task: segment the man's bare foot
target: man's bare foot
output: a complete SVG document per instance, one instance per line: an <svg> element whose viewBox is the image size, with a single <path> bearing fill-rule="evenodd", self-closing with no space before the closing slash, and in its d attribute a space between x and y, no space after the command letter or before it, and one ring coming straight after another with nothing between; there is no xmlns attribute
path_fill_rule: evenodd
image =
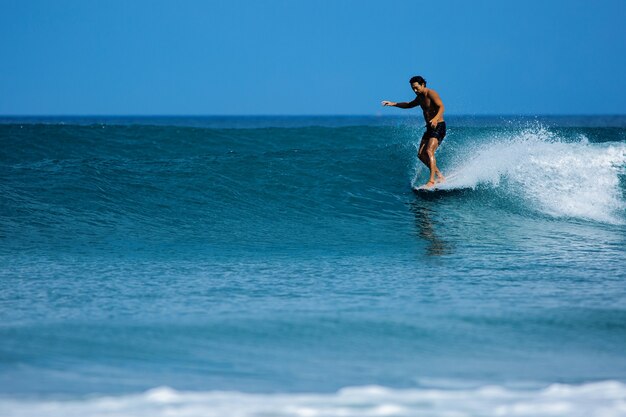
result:
<svg viewBox="0 0 626 417"><path fill-rule="evenodd" d="M430 188L434 187L435 183L434 181L429 181L422 187L425 188Z"/></svg>
<svg viewBox="0 0 626 417"><path fill-rule="evenodd" d="M439 183L443 183L447 180L446 179L442 174L438 174L437 177L438 177L436 182Z"/></svg>

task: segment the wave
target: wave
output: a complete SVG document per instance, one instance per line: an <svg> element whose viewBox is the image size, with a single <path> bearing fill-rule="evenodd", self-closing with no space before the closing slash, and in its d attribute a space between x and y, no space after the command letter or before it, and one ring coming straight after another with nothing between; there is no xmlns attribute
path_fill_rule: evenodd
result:
<svg viewBox="0 0 626 417"><path fill-rule="evenodd" d="M414 198L407 183L426 176L415 155L415 141L421 136L422 128L383 126L223 129L157 126L0 125L0 191L6 204L0 205L0 224L15 246L31 247L33 243L58 242L60 236L75 236L73 241L94 242L126 241L129 235L137 236L137 242L236 242L243 235L253 241L279 242L298 229L331 243L339 236L355 235L366 222L379 225L371 231L398 230L407 222L407 202ZM445 173L456 173L455 187L481 191L463 195L453 210L471 210L473 204L493 206L490 201L503 202L498 209L545 215L553 218L589 220L611 224L624 224L624 176L626 149L622 130L611 131L608 142L602 130L593 130L588 137L579 130L548 130L539 126L527 129L505 127L491 128L452 128L438 155Z"/></svg>
<svg viewBox="0 0 626 417"><path fill-rule="evenodd" d="M626 145L622 142L592 143L583 135L576 141L571 141L543 128L534 128L510 135L494 136L458 147L448 157L452 161L446 164L450 180L447 189L478 189L490 191L490 197L499 197L518 202L531 212L537 212L556 218L576 218L616 224L624 224L624 211L626 207L620 179L626 173ZM417 174L412 181L414 185L418 183Z"/></svg>
<svg viewBox="0 0 626 417"><path fill-rule="evenodd" d="M101 396L69 400L32 400L0 399L0 414L6 417L107 416L142 417L172 416L201 417L322 416L362 417L371 416L423 416L427 417L462 416L484 416L573 417L604 416L609 417L626 416L626 385L617 381L604 381L578 385L554 384L538 389L514 389L496 385L467 389L442 389L436 388L408 389L395 389L378 386L348 387L331 394L307 393L283 393L261 394L217 391L199 392L184 392L165 387L156 388L140 394L113 396Z"/></svg>

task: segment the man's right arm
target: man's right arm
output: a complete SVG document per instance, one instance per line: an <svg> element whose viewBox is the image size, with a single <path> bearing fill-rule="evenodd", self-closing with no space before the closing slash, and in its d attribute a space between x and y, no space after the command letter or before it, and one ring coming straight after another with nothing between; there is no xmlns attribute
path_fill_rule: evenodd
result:
<svg viewBox="0 0 626 417"><path fill-rule="evenodd" d="M406 109L413 108L417 106L418 104L418 100L417 98L410 102L401 102L397 103L388 101L382 101L382 105L385 106L391 106Z"/></svg>

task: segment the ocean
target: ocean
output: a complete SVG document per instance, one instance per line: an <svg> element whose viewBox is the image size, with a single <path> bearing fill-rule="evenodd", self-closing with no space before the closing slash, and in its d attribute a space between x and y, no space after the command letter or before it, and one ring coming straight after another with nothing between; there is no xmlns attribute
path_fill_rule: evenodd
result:
<svg viewBox="0 0 626 417"><path fill-rule="evenodd" d="M447 117L448 133L436 155L442 172L455 178L454 187L445 191L415 194L411 187L427 182L428 172L415 155L424 127L419 117L266 117L0 117L0 414L4 416L566 416L626 416L626 116Z"/></svg>

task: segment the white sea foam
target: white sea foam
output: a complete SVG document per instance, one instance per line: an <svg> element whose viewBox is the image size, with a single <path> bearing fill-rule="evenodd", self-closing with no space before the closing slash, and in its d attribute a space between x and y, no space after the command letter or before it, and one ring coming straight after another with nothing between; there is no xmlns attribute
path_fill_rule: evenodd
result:
<svg viewBox="0 0 626 417"><path fill-rule="evenodd" d="M455 173L447 188L472 188L483 187L496 188L516 198L521 198L533 210L555 217L572 217L616 224L623 224L626 205L620 187L619 176L626 172L626 143L590 143L582 136L578 142L565 142L547 129L538 128L524 131L514 136L497 138L473 146L473 149L464 149L462 157L448 166L447 173Z"/></svg>
<svg viewBox="0 0 626 417"><path fill-rule="evenodd" d="M196 417L262 417L275 416L322 417L341 416L345 417L390 416L458 417L471 416L526 416L609 417L626 416L626 384L614 381L607 381L578 385L554 384L541 389L529 390L515 390L499 386L486 386L478 388L461 390L429 389L391 389L378 386L350 387L331 394L252 394L236 392L181 392L165 387L153 389L142 394L113 397L97 397L80 400L46 401L0 400L0 415L7 417L61 417L101 417L122 416L126 417L163 416Z"/></svg>

